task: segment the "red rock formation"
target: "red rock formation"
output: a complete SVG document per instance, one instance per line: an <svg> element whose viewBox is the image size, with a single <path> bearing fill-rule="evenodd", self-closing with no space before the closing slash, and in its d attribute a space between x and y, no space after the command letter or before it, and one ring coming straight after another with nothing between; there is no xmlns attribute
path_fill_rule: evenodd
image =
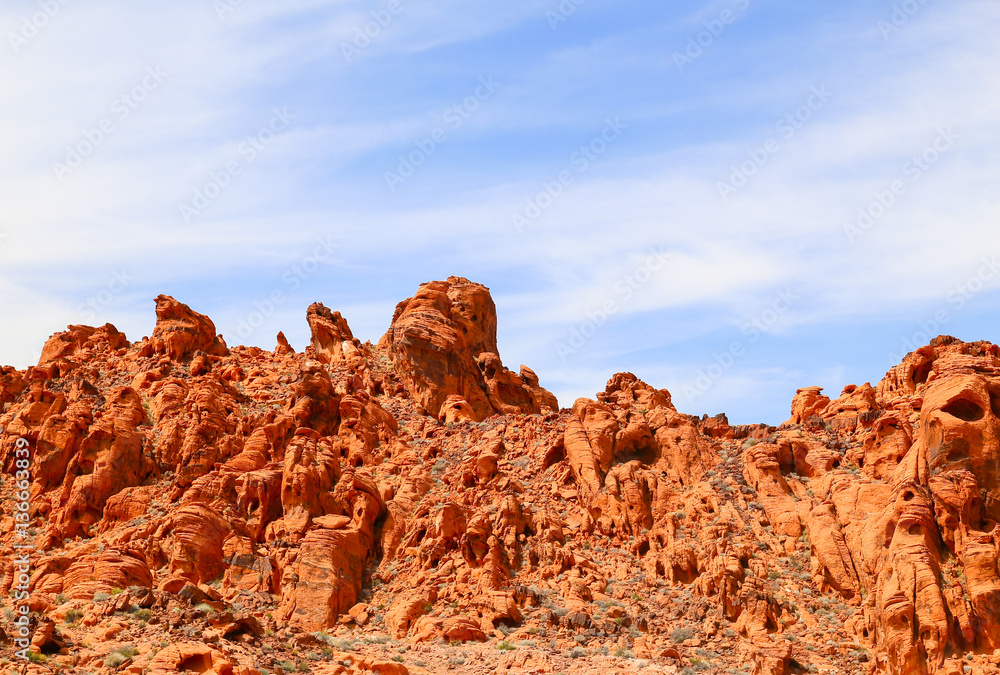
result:
<svg viewBox="0 0 1000 675"><path fill-rule="evenodd" d="M69 326L67 331L53 335L45 344L39 359L38 368L44 370L48 377L60 377L65 376L81 363L90 359L99 353L117 350L128 345L126 337L109 323L100 328L79 325Z"/></svg>
<svg viewBox="0 0 1000 675"><path fill-rule="evenodd" d="M311 330L311 345L314 349L318 359L324 363L339 364L354 360L362 355L360 339L354 338L346 321L339 312L334 312L325 307L322 303L313 303L307 310L307 320Z"/></svg>
<svg viewBox="0 0 1000 675"><path fill-rule="evenodd" d="M826 409L830 402L829 397L821 394L823 388L814 386L798 389L792 401L791 417L785 425L807 424L810 419L821 414Z"/></svg>
<svg viewBox="0 0 1000 675"><path fill-rule="evenodd" d="M26 585L33 645L59 667L99 671L120 660L122 672L374 672L592 672L596 669L645 670L713 669L772 674L823 670L874 675L988 673L1000 664L1000 529L1000 348L942 337L908 355L876 385L849 386L832 402L814 388L799 389L783 426L730 426L724 415L695 417L676 410L669 395L626 372L612 376L603 391L563 412L526 366L516 375L499 362L494 306L485 287L455 278L426 285L400 307L380 347L358 342L341 316L315 304L308 313L314 343L297 355L280 335L274 353L254 347L225 348L209 319L161 296L155 336L132 345L115 329L74 326L52 338L38 367L0 370L0 464L11 477L0 483L0 589L9 599L0 641L15 636L13 597ZM32 537L31 573L21 571L14 546ZM27 443L31 473L22 486L16 473Z"/></svg>
<svg viewBox="0 0 1000 675"><path fill-rule="evenodd" d="M152 337L153 352L167 355L171 359L177 361L183 360L200 351L210 355L225 356L228 352L225 342L215 333L215 325L208 317L193 311L186 305L169 296L161 295L155 299L157 321Z"/></svg>
<svg viewBox="0 0 1000 675"><path fill-rule="evenodd" d="M537 376L529 369L523 367L520 377L511 373L501 364L496 341L496 308L487 288L458 277L450 277L447 281L424 283L415 295L397 305L391 326L379 345L390 351L397 371L413 398L431 415L437 417L449 396L458 396L468 404L478 421L494 413L539 412L543 405L552 409L556 404L555 397L539 387Z"/></svg>

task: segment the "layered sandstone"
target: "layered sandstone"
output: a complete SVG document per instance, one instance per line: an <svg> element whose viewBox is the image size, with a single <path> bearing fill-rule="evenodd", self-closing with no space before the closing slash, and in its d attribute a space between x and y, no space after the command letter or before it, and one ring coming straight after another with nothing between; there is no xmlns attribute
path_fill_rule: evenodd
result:
<svg viewBox="0 0 1000 675"><path fill-rule="evenodd" d="M539 386L537 377L531 369L523 366L518 376L503 366L498 351L496 333L496 308L487 288L459 277L450 277L447 281L424 283L415 295L397 306L390 328L379 344L391 354L396 371L414 400L431 416L438 417L447 403L461 408L464 401L474 420L480 421L493 414L539 413L543 408L554 409L557 405L554 395Z"/></svg>
<svg viewBox="0 0 1000 675"><path fill-rule="evenodd" d="M398 306L389 330L377 346L355 339L344 316L317 302L306 311L311 344L297 353L280 333L276 350L226 345L209 318L166 296L157 297L157 325L152 337L133 343L113 327L72 326L49 339L37 367L0 369L0 462L8 475L16 470L16 441L23 437L31 449L30 528L19 531L36 545L29 578L33 663L22 672L278 673L596 672L786 674L808 672L899 674L990 673L1000 664L1000 484L1000 348L942 337L908 355L876 384L850 385L833 401L814 386L797 390L782 426L730 426L724 415L694 417L676 409L668 392L626 372L614 375L600 392L563 410L526 365L516 374L502 365L496 342L496 309L486 287L456 277L427 284ZM1 590L9 598L20 578L14 567L18 490L9 478L0 487ZM15 662L11 615L0 624L3 657Z"/></svg>

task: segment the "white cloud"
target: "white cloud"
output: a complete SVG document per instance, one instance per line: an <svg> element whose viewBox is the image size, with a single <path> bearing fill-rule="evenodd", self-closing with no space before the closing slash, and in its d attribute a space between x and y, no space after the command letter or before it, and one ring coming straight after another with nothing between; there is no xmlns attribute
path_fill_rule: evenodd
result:
<svg viewBox="0 0 1000 675"><path fill-rule="evenodd" d="M235 323L322 234L337 238L337 260L253 334L268 349L277 329L303 340L305 305L333 294L362 338L378 339L395 304L420 282L454 273L500 280L493 292L522 337L510 338L513 353L558 369L552 345L616 290L652 247L671 252L671 261L624 302L605 329L622 358L735 326L787 285L804 297L775 330L786 333L848 317L875 322L932 309L977 268L982 255L1000 251L997 152L1000 142L995 3L970 1L927 7L885 42L867 14L844 13L805 32L755 38L748 24L720 38L704 61L678 75L669 57L675 43L728 3L715 3L699 14L568 38L577 27L561 26L551 45L532 43L539 60L500 56L499 41L547 31L543 5L525 1L486 10L457 2L407 3L356 61L346 62L339 47L378 5L300 0L279 6L244 3L220 21L209 2L151 6L72 2L16 55L0 60L0 82L24 104L0 110L0 178L5 202L0 218L0 316L20 329L0 334L0 359L26 364L24 353L75 318L77 305L126 262L141 278L109 311L134 340L152 327L152 304L138 297L178 288L197 309L199 280L235 296L213 317L221 328ZM381 174L440 122L440 114L494 65L505 85L396 194L387 191ZM618 110L631 127L520 235L510 219L570 162L574 148L600 132L603 117ZM274 106L287 106L297 117L195 221L184 224L177 207L239 152L239 143L266 125ZM852 246L842 230L944 126L951 126L961 138ZM58 182L51 166L156 65L170 74L70 177ZM772 135L778 119L802 105L811 87L824 85L835 95L725 203L716 184ZM806 44L820 45L783 71L753 67ZM36 4L22 1L0 9L0 26L13 31ZM671 327L651 337L623 329L637 316ZM365 284L374 274L388 283L375 289ZM576 370L575 383L597 372ZM390 299L387 287L408 289ZM408 69L417 58L426 72Z"/></svg>

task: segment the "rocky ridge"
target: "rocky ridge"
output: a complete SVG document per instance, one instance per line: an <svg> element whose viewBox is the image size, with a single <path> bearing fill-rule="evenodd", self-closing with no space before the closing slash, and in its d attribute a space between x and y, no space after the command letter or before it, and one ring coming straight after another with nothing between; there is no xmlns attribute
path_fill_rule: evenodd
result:
<svg viewBox="0 0 1000 675"><path fill-rule="evenodd" d="M973 675L997 672L1000 661L1000 530L1000 347L942 336L907 356L875 385L849 386L833 401L814 386L797 391L784 424L730 427L724 415L698 418L676 410L669 395L626 372L613 376L602 392L562 410L531 369L507 370L497 352L495 307L486 287L456 277L426 284L397 307L389 330L376 346L356 339L343 316L317 302L306 311L312 342L297 354L280 333L274 352L226 344L210 319L168 296L158 296L153 336L132 343L113 326L72 326L48 340L37 367L0 369L0 542L6 611L0 626L3 672L260 674L267 673L606 673L776 675L804 672ZM15 656L15 545L34 542L28 586L33 659ZM17 439L25 439L31 450L29 527L18 528Z"/></svg>

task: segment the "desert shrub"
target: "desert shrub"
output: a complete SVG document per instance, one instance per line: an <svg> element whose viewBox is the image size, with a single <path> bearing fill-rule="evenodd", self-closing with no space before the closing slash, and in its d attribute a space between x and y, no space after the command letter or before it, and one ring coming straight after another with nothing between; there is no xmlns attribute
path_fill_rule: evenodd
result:
<svg viewBox="0 0 1000 675"><path fill-rule="evenodd" d="M116 668L132 657L140 653L133 645L124 645L113 650L107 655L104 661L104 665L111 668Z"/></svg>
<svg viewBox="0 0 1000 675"><path fill-rule="evenodd" d="M693 638L695 634L692 629L684 627L678 627L671 632L671 637L672 641L679 644L685 640Z"/></svg>

